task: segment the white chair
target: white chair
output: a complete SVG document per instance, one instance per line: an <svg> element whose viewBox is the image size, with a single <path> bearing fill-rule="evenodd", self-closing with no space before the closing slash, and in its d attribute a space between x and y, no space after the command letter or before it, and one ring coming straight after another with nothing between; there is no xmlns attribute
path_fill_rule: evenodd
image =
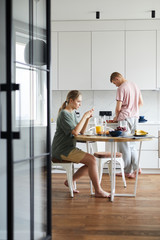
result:
<svg viewBox="0 0 160 240"><path fill-rule="evenodd" d="M53 158L52 161L52 170L55 169L55 170L59 170L66 171L67 178L68 184L70 191L71 197L74 197L73 190L73 180L74 168L74 164L73 162L65 161L60 162L60 160ZM86 145L87 149L87 152L92 152L93 155L93 151L91 142L88 142L90 143ZM90 183L91 194L93 194L92 185L91 180ZM74 182L74 189L76 189L76 182ZM86 143L86 142L79 141L79 142L87 144Z"/></svg>
<svg viewBox="0 0 160 240"><path fill-rule="evenodd" d="M82 141L77 141L77 143L82 143L86 145L86 151L91 154L94 154L94 142L90 141L86 142ZM93 189L92 182L90 179L90 190L92 196L93 194Z"/></svg>
<svg viewBox="0 0 160 240"><path fill-rule="evenodd" d="M70 192L72 198L73 196L74 198L73 189L73 181L74 167L74 163L72 162L64 161L60 162L59 160L54 158L53 160L52 158L52 169L60 170L65 171L66 171L67 179ZM76 190L76 183L74 183L74 186Z"/></svg>
<svg viewBox="0 0 160 240"><path fill-rule="evenodd" d="M108 166L109 177L111 174L111 152L95 152L94 155L98 160L98 164L99 180L101 184L102 177L104 165L106 162ZM116 152L116 164L120 165L124 187L126 187L126 183L124 171L124 162L122 156L123 155L119 152ZM114 165L114 162L113 163Z"/></svg>

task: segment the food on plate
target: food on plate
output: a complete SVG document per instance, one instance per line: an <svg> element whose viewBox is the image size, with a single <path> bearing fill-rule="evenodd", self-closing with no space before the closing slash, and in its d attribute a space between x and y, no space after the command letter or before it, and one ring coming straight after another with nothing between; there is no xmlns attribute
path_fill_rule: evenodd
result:
<svg viewBox="0 0 160 240"><path fill-rule="evenodd" d="M148 134L148 132L141 130L135 130L135 135L137 135L138 137L138 135L142 136Z"/></svg>
<svg viewBox="0 0 160 240"><path fill-rule="evenodd" d="M107 123L117 123L119 121L110 120L106 120Z"/></svg>
<svg viewBox="0 0 160 240"><path fill-rule="evenodd" d="M102 131L98 131L97 134L100 135L104 134L104 132Z"/></svg>
<svg viewBox="0 0 160 240"><path fill-rule="evenodd" d="M109 135L109 131L100 131L96 134L101 135Z"/></svg>
<svg viewBox="0 0 160 240"><path fill-rule="evenodd" d="M126 131L127 131L127 128L126 127L122 127L118 126L115 130Z"/></svg>

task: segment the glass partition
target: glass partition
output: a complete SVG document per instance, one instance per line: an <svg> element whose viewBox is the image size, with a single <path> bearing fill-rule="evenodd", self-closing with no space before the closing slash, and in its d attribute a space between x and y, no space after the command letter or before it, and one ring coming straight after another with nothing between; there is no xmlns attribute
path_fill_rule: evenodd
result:
<svg viewBox="0 0 160 240"><path fill-rule="evenodd" d="M0 239L7 240L18 240L23 239L30 240L51 239L51 173L50 150L50 134L49 115L50 103L49 99L50 87L50 64L49 60L50 46L50 0L10 0L6 1L2 0L0 11L0 28L1 32L0 45L0 73L0 155L0 204Z"/></svg>
<svg viewBox="0 0 160 240"><path fill-rule="evenodd" d="M2 85L3 87L6 83L6 70L5 72L6 66L6 57L5 53L6 49L6 37L5 33L6 25L5 20L6 16L5 12L6 4L5 6L6 2L5 0L1 0L0 13L0 30L1 34L0 39L0 74L0 90L1 88L0 95L0 239L2 239L6 240L7 238L7 160L7 143L6 139L3 139L1 134L3 133L1 132L6 132L7 128L6 119L7 121L7 95L5 91L2 91Z"/></svg>

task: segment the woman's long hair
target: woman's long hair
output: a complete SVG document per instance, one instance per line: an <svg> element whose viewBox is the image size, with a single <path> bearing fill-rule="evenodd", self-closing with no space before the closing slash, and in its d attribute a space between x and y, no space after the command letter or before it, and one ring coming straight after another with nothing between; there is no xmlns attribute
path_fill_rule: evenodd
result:
<svg viewBox="0 0 160 240"><path fill-rule="evenodd" d="M59 113L58 111L59 114L61 110L66 108L67 104L69 104L70 99L74 100L78 98L80 94L81 96L81 93L77 90L71 90L67 95L66 100L59 109Z"/></svg>

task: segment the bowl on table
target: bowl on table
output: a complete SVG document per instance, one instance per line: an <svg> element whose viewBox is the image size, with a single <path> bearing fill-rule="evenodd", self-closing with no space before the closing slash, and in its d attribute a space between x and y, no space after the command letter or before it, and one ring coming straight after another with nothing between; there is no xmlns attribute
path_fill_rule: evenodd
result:
<svg viewBox="0 0 160 240"><path fill-rule="evenodd" d="M122 133L122 131L118 130L114 130L116 131L109 131L110 135L113 137L117 137L121 135Z"/></svg>

